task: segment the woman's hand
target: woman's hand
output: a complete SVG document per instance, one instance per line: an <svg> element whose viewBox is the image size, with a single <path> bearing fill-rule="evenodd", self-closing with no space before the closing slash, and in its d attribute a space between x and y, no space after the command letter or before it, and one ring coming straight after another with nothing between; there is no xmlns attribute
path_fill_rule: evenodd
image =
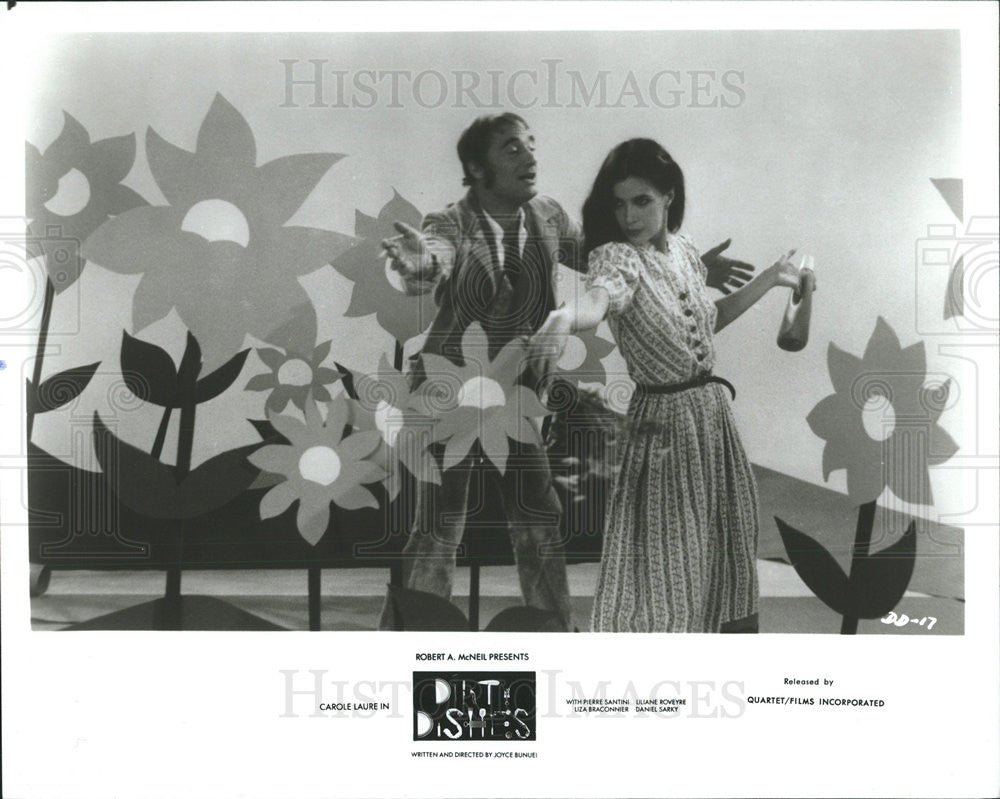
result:
<svg viewBox="0 0 1000 799"><path fill-rule="evenodd" d="M798 290L801 278L799 269L791 263L791 259L795 252L794 248L786 254L768 268L768 274L772 283L772 287L787 287Z"/></svg>
<svg viewBox="0 0 1000 799"><path fill-rule="evenodd" d="M793 300L797 303L800 299L802 290L807 288L811 292L816 292L816 277L814 271L808 268L795 268L790 262L791 257L796 251L792 250L770 267L775 287L780 286L789 287L794 290Z"/></svg>
<svg viewBox="0 0 1000 799"><path fill-rule="evenodd" d="M528 355L529 363L535 365L539 375L547 375L554 369L566 346L569 336L572 331L572 320L564 307L550 312L546 320L528 342Z"/></svg>

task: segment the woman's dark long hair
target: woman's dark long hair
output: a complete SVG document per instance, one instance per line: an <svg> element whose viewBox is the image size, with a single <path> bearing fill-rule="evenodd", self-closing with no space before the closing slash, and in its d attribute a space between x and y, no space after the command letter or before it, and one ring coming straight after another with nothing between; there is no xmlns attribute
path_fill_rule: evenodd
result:
<svg viewBox="0 0 1000 799"><path fill-rule="evenodd" d="M645 180L662 193L675 192L668 212L667 227L670 232L676 232L682 224L685 204L684 178L681 169L665 149L652 139L636 138L621 143L610 152L603 163L583 207L583 223L585 243L585 257L595 248L607 242L627 240L615 218L613 189L616 184L631 177Z"/></svg>

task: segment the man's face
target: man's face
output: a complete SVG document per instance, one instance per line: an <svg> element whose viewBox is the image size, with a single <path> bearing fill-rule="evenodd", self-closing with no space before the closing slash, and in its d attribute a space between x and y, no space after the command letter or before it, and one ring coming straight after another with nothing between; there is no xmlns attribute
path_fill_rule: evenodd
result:
<svg viewBox="0 0 1000 799"><path fill-rule="evenodd" d="M494 133L483 166L473 165L473 176L480 180L482 189L503 201L520 205L533 198L537 193L535 186L537 164L534 156L535 140L529 129L519 123L513 123Z"/></svg>

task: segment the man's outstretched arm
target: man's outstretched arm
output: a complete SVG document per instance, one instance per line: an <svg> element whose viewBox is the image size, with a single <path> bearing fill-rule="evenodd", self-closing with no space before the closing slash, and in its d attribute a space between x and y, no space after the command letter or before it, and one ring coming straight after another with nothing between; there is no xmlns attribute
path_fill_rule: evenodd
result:
<svg viewBox="0 0 1000 799"><path fill-rule="evenodd" d="M399 235L382 241L382 245L391 260L390 267L402 276L408 294L415 295L427 293L449 277L454 265L455 245L445 236L440 235L435 215L430 215L425 219L422 232L402 222L393 223Z"/></svg>

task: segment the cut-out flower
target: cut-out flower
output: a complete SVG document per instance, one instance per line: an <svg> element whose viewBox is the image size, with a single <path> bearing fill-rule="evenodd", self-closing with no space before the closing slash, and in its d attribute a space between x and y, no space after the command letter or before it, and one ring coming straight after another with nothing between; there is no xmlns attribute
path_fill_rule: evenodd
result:
<svg viewBox="0 0 1000 799"><path fill-rule="evenodd" d="M340 155L329 153L297 154L276 159L257 167L254 133L239 112L218 93L201 125L193 154L166 141L150 128L146 136L146 151L151 172L170 205L141 208L126 212L100 227L83 245L84 256L115 272L143 274L133 301L133 328L137 331L164 317L173 308L202 344L206 368L212 369L241 348L246 333L284 348L289 343L275 335L309 299L297 278L330 262L349 247L355 239L335 232L286 224Z"/></svg>
<svg viewBox="0 0 1000 799"><path fill-rule="evenodd" d="M377 498L362 485L379 482L387 476L384 470L366 458L374 452L382 438L376 431L366 431L342 437L350 413L346 399L339 396L326 405L327 415L325 422L316 403L310 399L306 404L304 424L292 417L269 412L268 417L271 424L290 443L266 445L249 456L249 462L266 472L286 478L261 497L260 518L266 519L281 515L295 500L299 502L296 521L299 534L313 546L324 536L329 523L331 502L348 511L364 507L379 508Z"/></svg>
<svg viewBox="0 0 1000 799"><path fill-rule="evenodd" d="M326 388L341 378L340 372L321 365L331 349L331 340L317 345L308 355L291 351L284 353L274 348L258 348L256 352L260 359L272 371L251 377L245 388L251 391L270 391L265 404L266 409L277 412L282 412L290 401L303 412L310 395L320 402L330 402L331 396Z"/></svg>
<svg viewBox="0 0 1000 799"><path fill-rule="evenodd" d="M901 500L916 504L929 504L933 501L927 467L945 462L958 450L957 444L937 423L948 399L949 383L927 385L925 346L922 341L903 349L891 327L880 316L863 355L860 359L829 344L828 367L835 393L826 397L815 406L806 419L812 431L825 441L822 465L825 480L833 470L846 469L848 490L851 500L858 505L877 499L886 486Z"/></svg>
<svg viewBox="0 0 1000 799"><path fill-rule="evenodd" d="M509 452L508 438L541 446L540 436L530 418L549 414L534 392L524 385L514 385L527 364L527 352L522 341L516 338L504 346L494 359L490 359L487 339L479 323L472 323L462 337L462 365L458 366L440 355L425 353L421 355L427 379L415 393L414 406L423 413L436 419L433 439L446 442L443 463L444 470L459 465L466 457L477 440L483 453L503 474Z"/></svg>
<svg viewBox="0 0 1000 799"><path fill-rule="evenodd" d="M388 260L381 245L381 240L398 235L392 223L400 221L419 229L422 217L416 208L394 191L393 197L381 210L377 219L356 211L356 235L363 240L333 262L334 268L354 283L350 304L345 313L345 317L358 317L375 313L378 324L398 341L404 342L424 331L433 319L436 309L431 293L413 296L407 295L402 277L388 266Z"/></svg>
<svg viewBox="0 0 1000 799"><path fill-rule="evenodd" d="M376 430L382 439L375 461L388 472L386 486L390 499L394 499L400 491L402 480L401 465L420 481L440 484L440 471L436 461L428 449L432 441L433 419L414 410L411 406L413 402L406 376L391 367L383 354L377 373L356 378L354 384L357 399L351 403L351 422L355 428Z"/></svg>
<svg viewBox="0 0 1000 799"><path fill-rule="evenodd" d="M581 382L605 382L608 377L601 360L614 350L614 344L597 335L595 329L569 334L565 348L556 365L560 377L577 384Z"/></svg>
<svg viewBox="0 0 1000 799"><path fill-rule="evenodd" d="M26 142L26 213L30 221L27 232L30 257L44 256L50 280L56 292L62 292L76 281L84 265L80 244L111 217L145 205L146 201L138 193L120 183L131 171L135 156L135 135L131 134L99 140L91 144L89 133L74 117L64 111L64 124L61 132L43 154L32 144Z"/></svg>

